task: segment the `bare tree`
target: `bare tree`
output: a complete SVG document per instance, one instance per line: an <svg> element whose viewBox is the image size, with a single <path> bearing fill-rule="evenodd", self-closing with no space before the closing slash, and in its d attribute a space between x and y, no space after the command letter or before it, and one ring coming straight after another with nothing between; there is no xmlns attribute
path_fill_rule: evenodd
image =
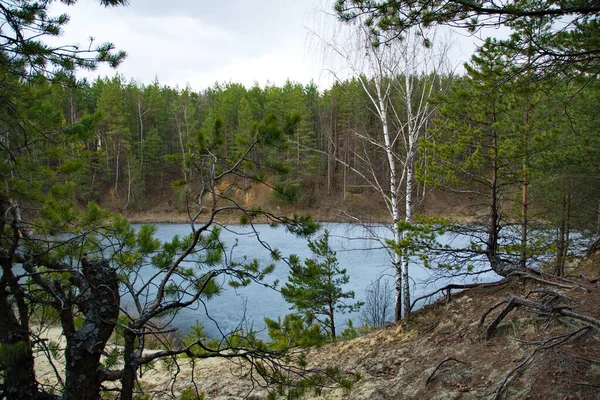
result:
<svg viewBox="0 0 600 400"><path fill-rule="evenodd" d="M407 31L401 40L388 41L379 45L364 23L358 19L352 24L343 26L348 30L341 34L337 33L332 40L316 35L322 41L330 58L339 60L360 83L379 124L379 131L352 130L352 133L363 146L352 150L355 163L351 164L345 158L336 160L356 174L383 199L390 216L390 228L393 236L392 245L372 229L370 233L388 249L396 278L396 298L395 321L401 320L403 308L405 317L410 312L409 257L398 251L404 236L402 222L411 223L414 211L415 191L415 165L420 137L425 137L427 125L437 108L430 103L432 96L443 89L449 70L446 54L447 46L432 46L439 40L432 41L424 36L422 31L415 30ZM380 173L377 154L385 158L385 175ZM337 80L344 79L343 73L332 71ZM361 218L352 216L359 223Z"/></svg>
<svg viewBox="0 0 600 400"><path fill-rule="evenodd" d="M393 312L393 288L391 287L387 278L382 276L372 282L366 290L365 301L361 313L361 318L364 323L375 328L379 328L383 327L390 322Z"/></svg>

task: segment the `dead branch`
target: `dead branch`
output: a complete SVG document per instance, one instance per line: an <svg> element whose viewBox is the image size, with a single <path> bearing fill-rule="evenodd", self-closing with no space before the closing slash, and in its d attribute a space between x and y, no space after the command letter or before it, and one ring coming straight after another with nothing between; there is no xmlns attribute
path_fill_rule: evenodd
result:
<svg viewBox="0 0 600 400"><path fill-rule="evenodd" d="M549 285L572 290L576 289L580 289L588 293L588 289L574 283L575 284L569 284L557 282L550 280L545 279L540 276L535 276L529 272L521 271L516 271L511 274L511 276L518 276L524 278L533 280L542 283ZM568 281L564 279L560 280Z"/></svg>
<svg viewBox="0 0 600 400"><path fill-rule="evenodd" d="M578 359L592 363L596 364L600 364L600 360L597 360L584 357L574 353L565 351L566 350L561 350L562 352L571 356Z"/></svg>
<svg viewBox="0 0 600 400"><path fill-rule="evenodd" d="M533 289L533 290L529 291L525 297L528 299L530 295L535 294L542 294L547 295L544 297L549 297L548 301L545 301L544 304L550 304L553 300L558 299L562 299L569 302L580 302L580 300L551 290L544 288Z"/></svg>
<svg viewBox="0 0 600 400"><path fill-rule="evenodd" d="M584 382L573 382L573 384L578 385L592 387L596 388L600 388L600 384L596 384Z"/></svg>
<svg viewBox="0 0 600 400"><path fill-rule="evenodd" d="M494 400L500 399L499 398L503 389L504 389L510 378L529 363L530 363L533 358L537 352L541 350L545 350L550 348L555 347L563 343L585 330L590 329L589 325L581 328L571 332L564 334L552 337L542 342L542 344L537 347L520 363L507 374L495 392Z"/></svg>
<svg viewBox="0 0 600 400"><path fill-rule="evenodd" d="M478 287L491 287L503 285L509 282L511 278L505 278L499 281L490 283L461 284L450 284L439 289L433 292L419 297L413 300L413 302L411 303L409 311L412 311L416 303L421 300L429 298L441 292L447 292L448 301L450 299L451 291L454 290L463 290Z"/></svg>
<svg viewBox="0 0 600 400"><path fill-rule="evenodd" d="M459 363L468 365L468 363L457 359L453 357L447 357L439 363L438 364L431 373L428 377L425 383L426 386L429 383L441 366L447 362L452 361L458 362Z"/></svg>
<svg viewBox="0 0 600 400"><path fill-rule="evenodd" d="M543 315L552 316L556 316L558 315L565 316L595 325L595 326L600 327L600 320L587 315L581 314L573 311L565 307L554 307L531 300L509 294L508 298L496 304L486 311L480 320L480 326L484 323L489 312L503 303L507 304L506 306L487 327L485 336L486 340L490 338L493 332L499 324L514 308L523 307L527 308L535 312L538 312Z"/></svg>

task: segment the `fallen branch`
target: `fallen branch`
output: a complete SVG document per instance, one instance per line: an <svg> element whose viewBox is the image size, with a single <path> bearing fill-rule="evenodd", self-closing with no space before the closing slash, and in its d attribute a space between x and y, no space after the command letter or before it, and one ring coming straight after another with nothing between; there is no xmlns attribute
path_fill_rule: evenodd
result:
<svg viewBox="0 0 600 400"><path fill-rule="evenodd" d="M426 386L431 380L442 365L446 363L446 362L453 361L463 364L469 364L465 362L457 359L453 357L447 357L438 364L431 373L428 377L425 383Z"/></svg>
<svg viewBox="0 0 600 400"><path fill-rule="evenodd" d="M545 288L532 289L534 290L529 291L525 297L528 299L530 295L535 294L543 294L551 297L549 301L544 302L544 304L548 304L554 300L558 298L570 302L576 302L580 303L581 301L578 299L559 293L553 291Z"/></svg>
<svg viewBox="0 0 600 400"><path fill-rule="evenodd" d="M571 352L568 352L564 350L560 350L563 352L575 358L592 363L599 364L600 364L600 360L597 360L584 357Z"/></svg>
<svg viewBox="0 0 600 400"><path fill-rule="evenodd" d="M503 285L509 282L511 278L505 278L499 281L490 283L461 284L450 284L439 289L433 292L419 297L413 300L410 306L409 312L411 312L418 301L432 297L439 293L444 291L448 292L448 299L450 299L451 291L454 290L463 290L478 287L491 287Z"/></svg>
<svg viewBox="0 0 600 400"><path fill-rule="evenodd" d="M560 345L581 332L590 328L589 326L585 326L572 332L565 334L552 337L546 340L539 346L535 349L520 363L507 374L495 392L494 400L498 400L502 391L505 387L510 378L515 374L521 369L525 367L533 358L538 351L548 349Z"/></svg>
<svg viewBox="0 0 600 400"><path fill-rule="evenodd" d="M550 280L545 279L540 276L536 276L528 272L522 271L516 271L511 274L511 276L516 276L525 278L549 285L558 287L566 289L580 289L586 292L589 290L580 285L574 284L566 284L557 282ZM568 281L564 279L560 280Z"/></svg>
<svg viewBox="0 0 600 400"><path fill-rule="evenodd" d="M588 323L600 327L600 320L587 315L582 314L575 312L568 308L564 307L552 307L548 305L539 303L535 301L513 295L509 295L508 299L506 299L494 305L483 314L480 320L480 326L484 323L487 316L492 310L498 307L502 304L506 304L506 306L487 327L485 336L486 340L489 339L496 328L502 321L514 308L523 307L536 311L538 311L542 314L550 316L562 315Z"/></svg>

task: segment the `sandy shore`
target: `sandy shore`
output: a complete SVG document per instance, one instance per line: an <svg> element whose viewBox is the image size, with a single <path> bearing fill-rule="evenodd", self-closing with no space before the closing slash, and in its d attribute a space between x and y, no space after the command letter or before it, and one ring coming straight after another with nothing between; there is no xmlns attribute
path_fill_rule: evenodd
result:
<svg viewBox="0 0 600 400"><path fill-rule="evenodd" d="M170 358L158 361L142 368L138 371L140 387L154 399L178 399L185 389L195 388L209 399L240 399L247 398L251 392L254 399L267 398L267 391L257 386L252 384L248 368L242 366L239 360L229 360L222 358L210 358L193 360L181 356L176 358L176 363ZM38 327L35 331L35 335L42 339L43 346L38 346L36 354L36 372L39 382L45 386L46 390L52 388L54 392L60 392L64 378L64 358L63 354L65 343L61 328L57 327L47 327L42 330ZM106 350L111 351L120 347L110 344ZM107 388L115 385L108 384Z"/></svg>

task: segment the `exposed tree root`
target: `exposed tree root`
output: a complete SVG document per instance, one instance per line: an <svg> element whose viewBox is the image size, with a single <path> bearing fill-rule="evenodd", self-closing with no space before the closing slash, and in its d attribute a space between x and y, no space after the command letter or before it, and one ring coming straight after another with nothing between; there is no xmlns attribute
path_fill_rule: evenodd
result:
<svg viewBox="0 0 600 400"><path fill-rule="evenodd" d="M507 304L504 308L486 328L485 336L486 340L490 338L496 328L509 313L514 309L519 307L523 307L547 316L565 316L585 322L600 327L600 320L587 315L582 314L575 312L568 308L561 306L554 307L547 304L541 303L525 298L516 296L509 294L508 298L501 301L488 308L483 314L479 322L479 326L482 326L490 312L502 305ZM563 295L549 291L549 293L553 293L558 297Z"/></svg>
<svg viewBox="0 0 600 400"><path fill-rule="evenodd" d="M540 300L542 303L547 305L553 302L553 301L561 299L570 302L575 302L579 303L581 300L544 288L533 289L533 290L529 291L525 298L529 299L530 295L535 294L540 294L545 295L540 298Z"/></svg>
<svg viewBox="0 0 600 400"><path fill-rule="evenodd" d="M504 377L492 395L494 400L499 399L511 378L529 364L538 352L558 346L573 338L584 331L594 328L600 328L600 320L588 315L577 312L563 305L567 303L580 303L580 300L561 293L556 292L547 288L537 288L528 292L524 298L510 294L504 299L494 304L484 311L479 322L479 327L483 326L489 315L496 309L501 309L484 330L486 340L491 337L500 323L514 310L520 308L535 314L547 317L549 321L559 317L567 317L587 324L570 332L544 339L535 341L518 340L522 343L536 346L534 350L530 353L514 368L509 371ZM578 285L571 285L564 282L555 282L533 275L525 273L518 273L519 276L549 285L556 286L567 289L580 289L588 290ZM586 359L580 356L569 353L574 357L591 362L596 362L596 360Z"/></svg>
<svg viewBox="0 0 600 400"><path fill-rule="evenodd" d="M580 274L581 279L582 279L587 282L591 284L594 284L598 282L600 280L598 279L591 279L588 277L583 273Z"/></svg>
<svg viewBox="0 0 600 400"><path fill-rule="evenodd" d="M431 373L428 377L425 383L426 386L433 378L435 374L443 364L450 361L454 361L463 364L469 364L465 362L457 359L453 357L447 357L439 363L438 364Z"/></svg>
<svg viewBox="0 0 600 400"><path fill-rule="evenodd" d="M526 271L515 271L510 275L524 278L536 281L548 285L572 290L575 289L579 289L588 292L589 290L582 286L577 282L564 278L552 275L552 280L546 279L540 274L533 271L528 270Z"/></svg>
<svg viewBox="0 0 600 400"><path fill-rule="evenodd" d="M572 332L552 337L545 340L537 347L514 368L506 375L494 393L494 400L499 399L501 394L511 377L531 362L537 352L558 346L582 332L591 328L590 326L585 326Z"/></svg>
<svg viewBox="0 0 600 400"><path fill-rule="evenodd" d="M439 289L431 293L415 298L411 304L409 311L412 311L415 305L418 301L432 297L441 292L446 292L446 296L447 300L450 300L452 290L462 290L474 288L479 287L491 287L503 285L511 281L511 278L505 278L499 281L490 283L461 284L450 284Z"/></svg>

